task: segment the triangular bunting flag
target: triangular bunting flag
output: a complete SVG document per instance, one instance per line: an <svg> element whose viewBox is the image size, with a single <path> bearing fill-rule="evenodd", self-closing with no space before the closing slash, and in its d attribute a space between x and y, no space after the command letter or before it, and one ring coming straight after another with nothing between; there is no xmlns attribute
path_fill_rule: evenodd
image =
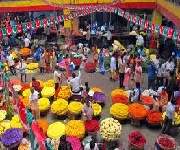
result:
<svg viewBox="0 0 180 150"><path fill-rule="evenodd" d="M8 36L12 35L12 28L13 27L9 26L7 28L6 26L6 31Z"/></svg>
<svg viewBox="0 0 180 150"><path fill-rule="evenodd" d="M156 27L157 26L153 23L152 22L151 28L152 32L154 32Z"/></svg>
<svg viewBox="0 0 180 150"><path fill-rule="evenodd" d="M142 26L142 18L139 18L138 25L138 26Z"/></svg>
<svg viewBox="0 0 180 150"><path fill-rule="evenodd" d="M44 26L46 27L47 25L47 19L43 19Z"/></svg>
<svg viewBox="0 0 180 150"><path fill-rule="evenodd" d="M12 29L13 35L16 35L17 33L17 28L15 24L13 27L12 25Z"/></svg>
<svg viewBox="0 0 180 150"><path fill-rule="evenodd" d="M117 15L120 16L120 9L118 7L117 11Z"/></svg>
<svg viewBox="0 0 180 150"><path fill-rule="evenodd" d="M52 15L50 18L50 24L54 24L54 17Z"/></svg>
<svg viewBox="0 0 180 150"><path fill-rule="evenodd" d="M178 37L178 30L174 30L174 32L172 38L175 42L176 41Z"/></svg>
<svg viewBox="0 0 180 150"><path fill-rule="evenodd" d="M163 35L164 27L165 26L160 26L159 34L162 35Z"/></svg>
<svg viewBox="0 0 180 150"><path fill-rule="evenodd" d="M131 21L131 16L133 15L129 14L128 21Z"/></svg>
<svg viewBox="0 0 180 150"><path fill-rule="evenodd" d="M160 26L158 25L156 25L155 29L155 33L158 34L160 29Z"/></svg>
<svg viewBox="0 0 180 150"><path fill-rule="evenodd" d="M40 28L40 21L38 20L35 21L36 28Z"/></svg>
<svg viewBox="0 0 180 150"><path fill-rule="evenodd" d="M26 23L27 29L28 30L32 29L31 28L31 22L28 22Z"/></svg>
<svg viewBox="0 0 180 150"><path fill-rule="evenodd" d="M168 27L164 26L163 35L163 36L167 37L168 29Z"/></svg>
<svg viewBox="0 0 180 150"><path fill-rule="evenodd" d="M2 29L1 27L2 33L2 35L5 36L7 35L6 28L4 26Z"/></svg>
<svg viewBox="0 0 180 150"><path fill-rule="evenodd" d="M36 25L35 26L35 21L32 21L31 24L32 29L35 29Z"/></svg>
<svg viewBox="0 0 180 150"><path fill-rule="evenodd" d="M134 19L134 15L131 15L131 21L132 23Z"/></svg>
<svg viewBox="0 0 180 150"><path fill-rule="evenodd" d="M148 24L148 29L151 30L152 30L152 22L150 20Z"/></svg>
<svg viewBox="0 0 180 150"><path fill-rule="evenodd" d="M25 32L27 31L27 27L26 23L22 23L22 27L24 33Z"/></svg>
<svg viewBox="0 0 180 150"><path fill-rule="evenodd" d="M124 16L127 21L129 17L129 12L125 12L125 15Z"/></svg>
<svg viewBox="0 0 180 150"><path fill-rule="evenodd" d="M41 28L44 27L44 21L42 20L40 20L40 26Z"/></svg>
<svg viewBox="0 0 180 150"><path fill-rule="evenodd" d="M4 38L3 37L2 30L0 28L0 39Z"/></svg>
<svg viewBox="0 0 180 150"><path fill-rule="evenodd" d="M125 12L123 11L125 10L120 9L120 16L123 17Z"/></svg>
<svg viewBox="0 0 180 150"><path fill-rule="evenodd" d="M136 24L136 16L134 16L133 23Z"/></svg>
<svg viewBox="0 0 180 150"><path fill-rule="evenodd" d="M18 33L22 33L22 27L20 23L18 26L17 24L17 31Z"/></svg>
<svg viewBox="0 0 180 150"><path fill-rule="evenodd" d="M147 19L145 22L144 29L147 30L148 29L149 21Z"/></svg>
<svg viewBox="0 0 180 150"><path fill-rule="evenodd" d="M139 16L136 16L136 23L134 24L138 25L139 21Z"/></svg>
<svg viewBox="0 0 180 150"><path fill-rule="evenodd" d="M178 35L178 39L177 39L179 43L180 41L180 31L179 29Z"/></svg>
<svg viewBox="0 0 180 150"><path fill-rule="evenodd" d="M49 17L47 20L47 26L50 26L51 22Z"/></svg>
<svg viewBox="0 0 180 150"><path fill-rule="evenodd" d="M173 33L174 29L172 28L168 28L167 38L170 39L172 39L173 35Z"/></svg>

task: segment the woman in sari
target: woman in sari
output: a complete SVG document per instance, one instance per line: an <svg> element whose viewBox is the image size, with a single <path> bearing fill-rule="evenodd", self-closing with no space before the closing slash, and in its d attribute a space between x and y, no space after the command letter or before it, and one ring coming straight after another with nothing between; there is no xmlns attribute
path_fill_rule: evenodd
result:
<svg viewBox="0 0 180 150"><path fill-rule="evenodd" d="M82 112L83 116L83 120L85 121L89 121L92 120L93 114L94 114L91 102L90 102L88 97L87 99L86 97L85 102L83 106Z"/></svg>
<svg viewBox="0 0 180 150"><path fill-rule="evenodd" d="M104 75L105 74L104 61L104 56L102 48L98 56L99 66L99 72Z"/></svg>
<svg viewBox="0 0 180 150"><path fill-rule="evenodd" d="M66 56L64 60L65 62L66 76L67 77L71 77L72 75L71 71L70 70L70 59L68 54L66 54Z"/></svg>
<svg viewBox="0 0 180 150"><path fill-rule="evenodd" d="M127 62L127 66L125 68L125 74L123 84L124 87L128 89L128 86L131 79L131 69L128 63Z"/></svg>
<svg viewBox="0 0 180 150"><path fill-rule="evenodd" d="M135 69L135 82L139 82L141 86L142 80L142 68L140 64L141 62L138 61L136 64Z"/></svg>

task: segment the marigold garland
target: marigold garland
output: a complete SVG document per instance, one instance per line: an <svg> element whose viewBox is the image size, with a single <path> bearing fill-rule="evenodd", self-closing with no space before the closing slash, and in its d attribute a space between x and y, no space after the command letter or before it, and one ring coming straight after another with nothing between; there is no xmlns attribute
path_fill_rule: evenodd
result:
<svg viewBox="0 0 180 150"><path fill-rule="evenodd" d="M117 104L113 104L110 109L110 113L114 118L118 119L122 119L122 120L127 118L129 113L128 110L128 106L124 104L120 103L115 103Z"/></svg>
<svg viewBox="0 0 180 150"><path fill-rule="evenodd" d="M92 91L97 92L101 92L103 91L99 88L97 87L93 87L89 89Z"/></svg>
<svg viewBox="0 0 180 150"><path fill-rule="evenodd" d="M79 102L73 101L75 102L71 102L68 107L68 110L72 113L77 115L81 113L82 109L83 106L81 102Z"/></svg>
<svg viewBox="0 0 180 150"><path fill-rule="evenodd" d="M148 105L153 105L154 101L154 99L150 96L141 96L140 98L142 102Z"/></svg>
<svg viewBox="0 0 180 150"><path fill-rule="evenodd" d="M38 101L39 108L40 112L43 112L49 109L50 105L50 102L48 98L40 98Z"/></svg>
<svg viewBox="0 0 180 150"><path fill-rule="evenodd" d="M133 117L132 118L139 120L140 120L144 119L147 115L148 112L144 105L136 103L132 103L134 104L130 104L129 107L129 115Z"/></svg>
<svg viewBox="0 0 180 150"><path fill-rule="evenodd" d="M117 89L119 88L116 89L112 91L111 92L111 97L115 97L114 96L119 94L120 95L127 96L126 90L125 92L123 89Z"/></svg>
<svg viewBox="0 0 180 150"><path fill-rule="evenodd" d="M55 122L51 124L50 124L47 130L47 136L52 139L56 138L60 138L61 136L65 134L65 130L66 128L64 124L58 121L59 122Z"/></svg>
<svg viewBox="0 0 180 150"><path fill-rule="evenodd" d="M128 104L129 102L129 98L128 97L123 95L117 94L118 95L114 95L112 98L112 102L113 104L117 103Z"/></svg>
<svg viewBox="0 0 180 150"><path fill-rule="evenodd" d="M83 121L81 120L71 120L67 123L66 128L66 135L69 137L75 137L81 139L84 137L85 133L85 125Z"/></svg>
<svg viewBox="0 0 180 150"><path fill-rule="evenodd" d="M102 109L101 105L97 104L98 103L93 103L92 106L94 114L94 116L97 116L101 114L102 110Z"/></svg>
<svg viewBox="0 0 180 150"><path fill-rule="evenodd" d="M162 115L159 111L155 110L150 110L147 115L146 119L148 123L153 125L156 124L162 123L163 120Z"/></svg>
<svg viewBox="0 0 180 150"><path fill-rule="evenodd" d="M45 133L46 135L47 131L49 125L47 121L43 119L38 119L36 120L39 126L43 131L44 135Z"/></svg>
<svg viewBox="0 0 180 150"><path fill-rule="evenodd" d="M51 108L51 112L56 115L63 115L67 113L68 111L68 102L66 100L62 99L58 99L52 103Z"/></svg>

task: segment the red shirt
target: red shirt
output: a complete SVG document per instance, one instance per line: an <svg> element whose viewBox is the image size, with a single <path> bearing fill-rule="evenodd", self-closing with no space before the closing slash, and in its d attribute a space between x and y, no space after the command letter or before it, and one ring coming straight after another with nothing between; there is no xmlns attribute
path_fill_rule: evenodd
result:
<svg viewBox="0 0 180 150"><path fill-rule="evenodd" d="M33 81L32 84L32 88L33 86L35 90L39 92L42 90L41 85L40 87L40 82L38 81Z"/></svg>

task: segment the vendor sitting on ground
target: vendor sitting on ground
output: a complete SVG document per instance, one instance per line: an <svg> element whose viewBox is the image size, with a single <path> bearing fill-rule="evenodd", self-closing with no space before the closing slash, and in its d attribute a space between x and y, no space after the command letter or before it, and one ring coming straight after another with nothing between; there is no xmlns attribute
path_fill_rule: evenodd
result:
<svg viewBox="0 0 180 150"><path fill-rule="evenodd" d="M72 79L68 80L68 84L70 85L72 93L75 94L79 94L82 90L80 86L81 71L82 70L79 70L79 74L77 77L75 73L72 73Z"/></svg>
<svg viewBox="0 0 180 150"><path fill-rule="evenodd" d="M35 91L40 92L41 92L42 88L39 81L37 81L35 77L32 77L32 87L34 87Z"/></svg>

